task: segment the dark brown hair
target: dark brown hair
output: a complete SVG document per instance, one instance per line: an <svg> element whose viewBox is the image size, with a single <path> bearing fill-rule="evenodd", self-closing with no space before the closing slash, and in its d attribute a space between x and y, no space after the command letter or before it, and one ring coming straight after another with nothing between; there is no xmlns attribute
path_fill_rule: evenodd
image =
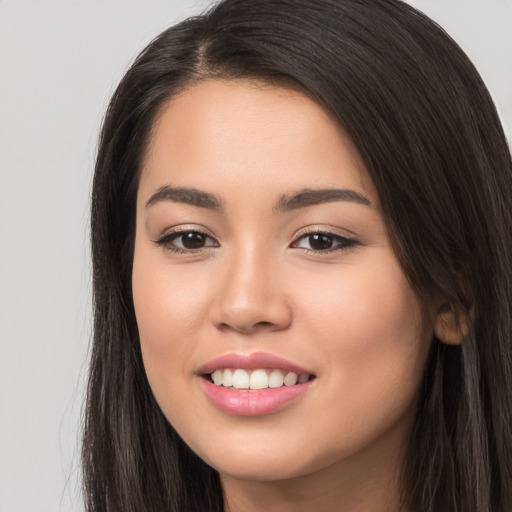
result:
<svg viewBox="0 0 512 512"><path fill-rule="evenodd" d="M473 326L461 346L448 346L433 338L420 396L420 402L404 471L403 488L404 508L416 512L509 512L512 508L512 166L510 154L494 105L479 75L464 53L439 26L400 0L223 0L202 16L191 18L163 32L141 53L124 77L112 99L102 129L92 193L92 239L95 322L83 441L83 474L87 512L223 511L223 497L217 473L191 452L164 417L152 395L143 367L131 291L136 192L141 163L155 117L166 100L195 82L209 78L247 78L299 88L332 113L354 141L376 186L397 258L424 306L432 296L443 296L459 313L473 312Z"/></svg>

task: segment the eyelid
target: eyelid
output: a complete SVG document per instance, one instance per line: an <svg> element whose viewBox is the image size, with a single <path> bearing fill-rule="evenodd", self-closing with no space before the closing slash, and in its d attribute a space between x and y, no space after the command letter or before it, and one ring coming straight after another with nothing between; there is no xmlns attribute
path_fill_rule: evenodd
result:
<svg viewBox="0 0 512 512"><path fill-rule="evenodd" d="M348 230L339 228L335 226L319 224L314 225L306 226L298 230L293 237L293 241L301 237L301 236L322 233L343 238L349 240L355 241L355 233Z"/></svg>
<svg viewBox="0 0 512 512"><path fill-rule="evenodd" d="M217 238L212 234L210 230L205 227L201 225L195 224L176 224L178 225L168 226L155 238L159 239L163 238L169 235L190 232L197 232L205 235L213 239Z"/></svg>

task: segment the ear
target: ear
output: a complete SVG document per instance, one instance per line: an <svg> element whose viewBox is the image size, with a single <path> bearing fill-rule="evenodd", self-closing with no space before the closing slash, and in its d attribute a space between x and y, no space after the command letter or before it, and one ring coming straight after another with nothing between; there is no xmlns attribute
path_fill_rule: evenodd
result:
<svg viewBox="0 0 512 512"><path fill-rule="evenodd" d="M437 338L444 343L451 345L460 345L468 334L471 328L473 321L473 314L472 309L468 314L452 304L445 303L440 306L438 311L434 327L434 332Z"/></svg>

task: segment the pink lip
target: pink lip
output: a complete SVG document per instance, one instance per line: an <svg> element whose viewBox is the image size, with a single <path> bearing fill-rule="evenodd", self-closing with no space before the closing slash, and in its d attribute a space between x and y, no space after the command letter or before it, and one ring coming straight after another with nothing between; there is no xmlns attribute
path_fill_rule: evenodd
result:
<svg viewBox="0 0 512 512"><path fill-rule="evenodd" d="M297 365L283 358L267 353L257 352L252 354L234 353L226 354L214 359L203 366L198 372L200 374L209 374L218 369L233 368L239 368L248 370L252 370L261 368L268 369L278 369L299 374L311 374L314 373Z"/></svg>
<svg viewBox="0 0 512 512"><path fill-rule="evenodd" d="M256 416L268 414L278 411L297 399L309 390L314 380L292 386L284 386L279 388L259 390L235 390L216 385L205 379L200 379L200 385L206 394L216 407L226 413L241 416Z"/></svg>
<svg viewBox="0 0 512 512"><path fill-rule="evenodd" d="M279 388L259 390L235 390L215 385L205 378L200 378L200 384L204 392L217 408L226 413L241 416L258 416L272 413L282 409L306 393L313 386L314 380L292 386L284 386ZM221 356L209 362L201 368L198 373L204 376L218 369L233 368L239 368L250 370L261 368L270 369L278 369L299 374L311 374L313 373L280 357L265 353L241 354L234 353Z"/></svg>

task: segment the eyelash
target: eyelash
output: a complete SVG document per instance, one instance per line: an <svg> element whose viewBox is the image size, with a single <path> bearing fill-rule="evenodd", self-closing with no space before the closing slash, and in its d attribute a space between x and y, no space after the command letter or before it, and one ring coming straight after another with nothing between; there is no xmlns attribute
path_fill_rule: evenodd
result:
<svg viewBox="0 0 512 512"><path fill-rule="evenodd" d="M154 241L156 245L161 247L176 254L198 254L206 252L214 248L219 247L219 243L214 238L202 231L194 229L183 229L169 233ZM317 230L305 231L295 238L290 247L293 248L301 249L298 245L301 241L316 235L320 236L324 236L331 239L333 246L325 249L302 248L308 254L324 255L336 252L349 250L358 244L356 240L339 235L326 231L315 229ZM173 242L188 234L195 234L214 242L209 245L197 248L185 248L173 246Z"/></svg>

